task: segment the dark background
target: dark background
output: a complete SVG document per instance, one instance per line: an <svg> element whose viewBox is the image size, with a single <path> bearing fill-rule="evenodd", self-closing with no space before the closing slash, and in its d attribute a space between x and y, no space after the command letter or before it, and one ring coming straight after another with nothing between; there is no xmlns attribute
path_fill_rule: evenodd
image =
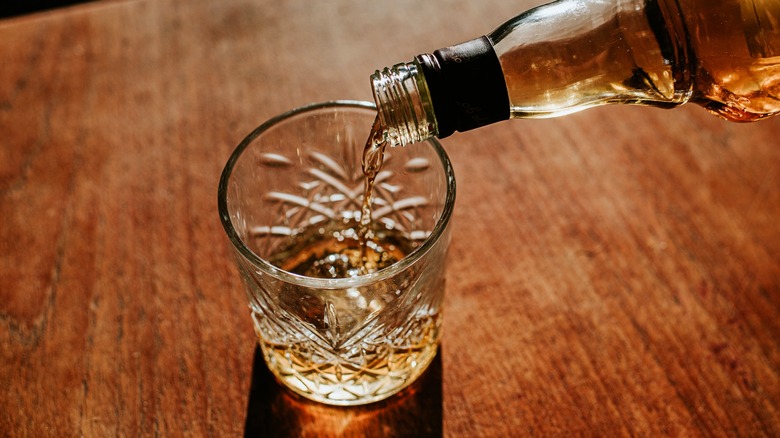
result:
<svg viewBox="0 0 780 438"><path fill-rule="evenodd" d="M54 8L86 2L87 0L20 0L0 3L0 17L6 17L22 15Z"/></svg>

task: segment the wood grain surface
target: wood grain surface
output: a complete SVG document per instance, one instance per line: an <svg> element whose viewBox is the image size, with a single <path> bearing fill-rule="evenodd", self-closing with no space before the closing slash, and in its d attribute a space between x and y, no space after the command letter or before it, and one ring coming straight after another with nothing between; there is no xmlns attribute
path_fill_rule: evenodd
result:
<svg viewBox="0 0 780 438"><path fill-rule="evenodd" d="M780 436L780 118L748 125L724 122L691 105L676 110L606 106L558 119L509 121L444 140L454 164L459 186L448 275L445 330L441 353L426 375L404 393L385 402L356 409L332 408L297 399L276 385L257 354L247 304L216 211L216 188L220 172L233 147L260 122L288 109L316 101L372 98L367 78L374 69L410 60L413 55L476 37L538 1L456 0L382 2L291 0L136 0L98 2L0 21L0 436L534 436Z"/></svg>

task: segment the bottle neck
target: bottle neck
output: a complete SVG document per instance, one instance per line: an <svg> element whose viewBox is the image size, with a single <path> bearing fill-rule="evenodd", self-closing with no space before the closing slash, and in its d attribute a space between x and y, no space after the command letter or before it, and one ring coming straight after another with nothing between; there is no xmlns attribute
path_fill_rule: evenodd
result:
<svg viewBox="0 0 780 438"><path fill-rule="evenodd" d="M424 77L417 62L399 64L376 72L371 77L374 98L377 105L379 121L385 130L385 140L392 146L404 146L411 143L423 141L438 134L438 130L430 94Z"/></svg>
<svg viewBox="0 0 780 438"><path fill-rule="evenodd" d="M381 123L385 126L387 139L393 145L404 145L434 136L444 138L457 131L462 132L509 118L509 99L501 65L488 37L481 37L464 43L417 56L413 62L378 71L372 76L372 85Z"/></svg>

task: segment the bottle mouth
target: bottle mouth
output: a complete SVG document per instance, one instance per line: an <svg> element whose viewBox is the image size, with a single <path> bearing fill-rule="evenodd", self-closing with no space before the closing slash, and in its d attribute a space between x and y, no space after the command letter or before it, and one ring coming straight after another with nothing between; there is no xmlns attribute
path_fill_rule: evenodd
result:
<svg viewBox="0 0 780 438"><path fill-rule="evenodd" d="M436 122L430 102L424 79L418 66L414 63L404 63L376 71L371 77L372 87L380 121L385 130L385 140L392 146L404 146L408 144L423 141L436 135Z"/></svg>

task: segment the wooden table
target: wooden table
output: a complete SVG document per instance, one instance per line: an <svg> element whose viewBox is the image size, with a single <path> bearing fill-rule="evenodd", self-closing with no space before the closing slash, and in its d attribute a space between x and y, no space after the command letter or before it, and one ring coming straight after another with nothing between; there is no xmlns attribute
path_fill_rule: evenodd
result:
<svg viewBox="0 0 780 438"><path fill-rule="evenodd" d="M536 1L403 0L399 2L230 0L137 0L94 3L0 21L0 436L414 436L631 435L648 436L713 435L780 436L780 119L744 125L725 122L692 105L670 111L637 107L604 107L557 119L511 121L446 139L459 184L448 275L445 331L441 353L425 377L399 397L357 409L330 408L297 399L276 385L257 355L247 305L216 210L216 186L223 165L236 143L260 122L287 109L315 101L371 98L367 76L376 68L410 60L413 55L484 34Z"/></svg>

